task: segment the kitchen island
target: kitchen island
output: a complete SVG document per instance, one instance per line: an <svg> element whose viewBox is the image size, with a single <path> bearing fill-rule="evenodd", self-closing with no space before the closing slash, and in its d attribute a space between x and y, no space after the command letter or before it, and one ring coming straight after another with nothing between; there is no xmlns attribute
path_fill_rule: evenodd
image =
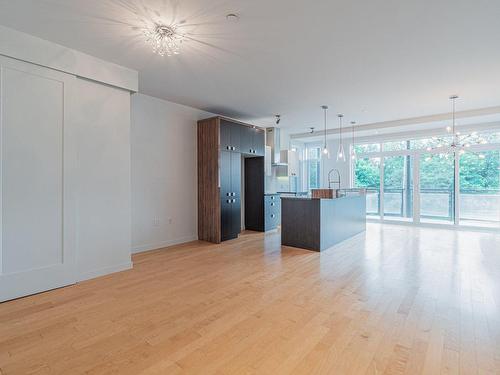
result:
<svg viewBox="0 0 500 375"><path fill-rule="evenodd" d="M296 247L317 251L321 251L330 248L334 245L366 230L366 194L357 194L331 199L319 199L299 197L281 197L281 245Z"/></svg>

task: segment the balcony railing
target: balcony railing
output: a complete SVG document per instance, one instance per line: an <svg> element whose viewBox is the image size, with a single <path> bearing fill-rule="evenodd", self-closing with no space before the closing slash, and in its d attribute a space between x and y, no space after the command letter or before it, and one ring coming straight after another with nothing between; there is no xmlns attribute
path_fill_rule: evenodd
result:
<svg viewBox="0 0 500 375"><path fill-rule="evenodd" d="M460 189L460 220L482 221L489 222L500 223L500 189ZM448 221L454 221L455 204L454 189L420 189L420 217L426 219ZM413 195L413 191L405 189L384 189L384 216L393 217L412 217ZM380 192L378 188L367 188L367 214L373 216L380 216Z"/></svg>

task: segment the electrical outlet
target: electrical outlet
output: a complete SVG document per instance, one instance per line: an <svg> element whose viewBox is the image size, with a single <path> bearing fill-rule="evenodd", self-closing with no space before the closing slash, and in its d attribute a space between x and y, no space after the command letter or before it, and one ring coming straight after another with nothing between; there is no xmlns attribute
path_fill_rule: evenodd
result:
<svg viewBox="0 0 500 375"><path fill-rule="evenodd" d="M153 225L154 227L158 227L160 224L160 218L158 217L154 217L153 220Z"/></svg>

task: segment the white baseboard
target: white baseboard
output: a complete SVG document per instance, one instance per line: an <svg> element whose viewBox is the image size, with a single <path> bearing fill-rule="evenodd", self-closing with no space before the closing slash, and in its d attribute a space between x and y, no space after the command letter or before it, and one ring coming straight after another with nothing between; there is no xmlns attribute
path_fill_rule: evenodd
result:
<svg viewBox="0 0 500 375"><path fill-rule="evenodd" d="M112 266L106 267L79 275L78 282L87 280L95 278L113 273L131 269L133 266L132 261Z"/></svg>
<svg viewBox="0 0 500 375"><path fill-rule="evenodd" d="M132 247L131 251L133 255L134 254L163 248L184 243L194 241L198 239L196 235L192 235L190 236L186 236L171 240L164 241L152 244L141 245Z"/></svg>

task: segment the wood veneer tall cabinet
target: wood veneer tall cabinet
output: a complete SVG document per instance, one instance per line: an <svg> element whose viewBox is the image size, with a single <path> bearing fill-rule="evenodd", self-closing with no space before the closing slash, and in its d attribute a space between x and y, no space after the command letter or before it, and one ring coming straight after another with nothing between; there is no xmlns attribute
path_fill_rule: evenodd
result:
<svg viewBox="0 0 500 375"><path fill-rule="evenodd" d="M242 158L264 158L265 148L265 133L263 129L222 117L214 117L198 121L197 137L198 167L198 238L205 241L217 243L237 237L241 230L242 187ZM264 175L264 168L262 162L262 175ZM252 188L247 193L252 195Z"/></svg>

